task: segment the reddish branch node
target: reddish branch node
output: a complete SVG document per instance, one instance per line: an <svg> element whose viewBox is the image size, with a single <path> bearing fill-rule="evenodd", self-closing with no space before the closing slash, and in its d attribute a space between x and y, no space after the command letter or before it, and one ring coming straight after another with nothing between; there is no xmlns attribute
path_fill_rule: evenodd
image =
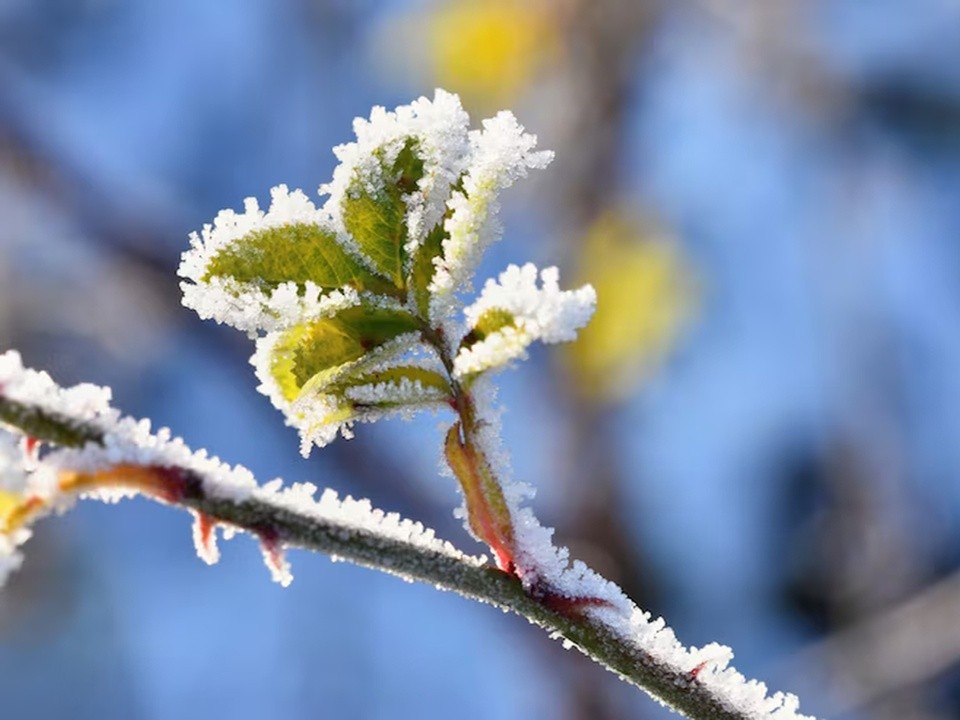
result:
<svg viewBox="0 0 960 720"><path fill-rule="evenodd" d="M558 590L543 582L538 581L525 590L528 595L549 609L564 616L574 618L580 618L584 616L585 611L591 608L610 608L614 607L610 600L604 598L591 596L580 596L572 597Z"/></svg>

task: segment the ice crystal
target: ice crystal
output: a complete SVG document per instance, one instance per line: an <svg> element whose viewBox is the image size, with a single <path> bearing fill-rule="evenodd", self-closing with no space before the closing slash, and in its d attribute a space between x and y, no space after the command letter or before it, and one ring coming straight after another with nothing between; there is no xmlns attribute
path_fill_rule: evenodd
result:
<svg viewBox="0 0 960 720"><path fill-rule="evenodd" d="M483 121L483 130L470 132L471 155L462 190L455 192L448 203L450 215L445 224L447 236L442 242L443 251L430 287L431 297L430 306L431 318L437 321L448 320L457 310L455 293L468 287L484 250L499 237L501 230L497 219L499 193L527 174L528 170L546 167L553 158L551 151L533 152L537 136L525 132L512 113L503 110L493 118Z"/></svg>
<svg viewBox="0 0 960 720"><path fill-rule="evenodd" d="M330 292L309 281L304 282L302 290L294 281L280 282L273 287L241 282L230 276L208 277L211 263L218 255L252 234L272 229L298 225L330 227L330 220L299 190L290 192L284 184L271 190L271 204L266 213L261 210L256 199L251 197L244 200L244 212L239 214L232 210L224 210L198 234L194 232L190 237L191 249L183 254L178 272L186 281L181 284L184 305L196 311L202 319L212 319L250 333L287 327L305 318L319 316L355 302L357 298L356 291L346 286Z"/></svg>
<svg viewBox="0 0 960 720"><path fill-rule="evenodd" d="M407 354L418 352L419 335L410 333L398 336L360 357L327 372L322 383L307 384L299 395L292 399L287 397L276 378L277 346L284 339L280 333L270 333L257 341L256 351L250 360L260 384L258 390L269 397L273 405L283 413L287 424L297 429L301 437L301 452L306 458L313 446L322 447L333 441L337 436L352 437L352 426L358 422L370 422L417 407L426 407L445 402L445 395L436 388L428 388L413 379L399 378L349 384L350 378L376 378L378 374L399 368L438 368L438 362L406 361Z"/></svg>
<svg viewBox="0 0 960 720"><path fill-rule="evenodd" d="M35 497L43 501L43 509L30 522L50 511L65 508L77 495L110 501L142 491L150 493L156 499L179 503L175 488L166 494L161 484L124 484L141 469L146 476L159 471L161 482L167 472L182 478L184 472L199 481L201 497L235 502L253 502L288 511L347 530L399 541L467 562L478 564L419 524L374 509L368 500L340 499L329 489L315 500L316 485L299 483L285 488L279 479L260 486L246 467L228 465L202 450L195 452L165 427L152 434L149 421L124 417L109 405L110 389L87 384L62 389L47 374L24 368L17 352L0 354L0 396L57 417L59 422L82 423L96 430L101 442L89 442L82 447L56 449L44 455L34 469L27 468L19 437L0 428L0 521L5 517L4 507L9 502ZM286 586L292 580L280 536L267 525L256 530L273 578ZM0 579L19 567L22 560L18 549L30 536L29 525L7 532L0 532ZM193 532L198 555L210 564L220 557L216 545L216 521L196 512ZM77 474L117 473L111 482L91 488L85 485L78 491L65 490L62 479ZM226 525L225 536L239 529Z"/></svg>
<svg viewBox="0 0 960 720"><path fill-rule="evenodd" d="M479 299L465 310L469 326L476 328L493 313L502 313L498 326L478 341L462 348L456 357L454 371L458 377L475 374L489 368L495 368L525 356L527 347L537 339L545 343L556 343L575 339L577 330L588 322L595 308L597 294L589 284L575 291L561 291L558 284L559 274L555 267L546 268L539 274L543 286L537 287L537 268L529 262L522 267L511 265L499 276L499 281L488 280Z"/></svg>
<svg viewBox="0 0 960 720"><path fill-rule="evenodd" d="M408 238L405 250L410 256L422 242L426 233L438 223L445 214L451 188L465 169L469 160L470 144L468 132L469 117L463 109L458 96L438 89L432 101L424 97L391 112L380 106L374 107L369 119L355 118L353 126L357 141L336 146L334 153L340 162L330 183L321 186L320 193L330 195L324 208L344 232L342 213L343 200L358 185L375 195L383 190L382 166L392 164L408 140L414 140L416 154L423 163L423 176L418 180L416 189L405 197Z"/></svg>
<svg viewBox="0 0 960 720"><path fill-rule="evenodd" d="M4 507L12 503L23 494L27 484L27 473L20 444L15 436L0 430L0 522L4 515ZM29 538L29 531L23 530L9 537L5 534L0 534L0 587L4 584L8 576L21 566L23 558L18 548Z"/></svg>

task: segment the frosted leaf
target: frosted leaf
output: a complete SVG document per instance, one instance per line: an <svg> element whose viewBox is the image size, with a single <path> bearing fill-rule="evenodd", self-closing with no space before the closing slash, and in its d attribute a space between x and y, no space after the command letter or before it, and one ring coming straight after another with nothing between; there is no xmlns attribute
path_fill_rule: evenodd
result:
<svg viewBox="0 0 960 720"><path fill-rule="evenodd" d="M521 267L510 265L499 277L498 281L488 280L478 300L465 309L468 325L474 331L465 338L455 360L454 376L464 377L504 365L515 359L524 357L528 346L537 339L548 344L575 339L577 330L588 322L596 306L596 294L589 284L574 291L561 291L558 284L559 274L555 267L546 268L539 274L543 286L537 287L537 267L529 263Z"/></svg>
<svg viewBox="0 0 960 720"><path fill-rule="evenodd" d="M250 359L260 383L257 390L269 397L273 405L284 414L286 424L297 429L301 437L300 453L307 457L313 446L323 447L340 435L346 438L352 437L352 426L358 422L372 422L393 414L403 414L413 407L429 407L444 403L449 393L435 363L410 361L406 356L419 345L419 333L403 333L361 354L344 356L347 360L316 375L293 392L279 381L278 359L283 357L282 347L285 340L282 333L271 333L257 341L256 351Z"/></svg>
<svg viewBox="0 0 960 720"><path fill-rule="evenodd" d="M433 322L448 321L457 309L455 293L467 289L484 250L499 237L501 230L497 220L499 193L527 174L530 169L543 168L553 159L553 153L548 151L533 152L537 136L526 133L511 112L502 111L493 118L484 120L480 131L470 131L470 163L462 182L462 189L454 192L448 203L448 217L444 226L447 236L442 242L442 257L436 260L436 269L430 285L430 315Z"/></svg>
<svg viewBox="0 0 960 720"><path fill-rule="evenodd" d="M255 198L246 198L244 213L223 210L212 223L190 237L191 249L184 253L178 271L182 279L183 305L195 310L204 319L214 319L250 333L287 327L306 318L320 316L357 301L357 291L381 289L379 283L339 242L328 218L300 191L289 192L284 184L271 190L272 201L268 212L261 211Z"/></svg>
<svg viewBox="0 0 960 720"><path fill-rule="evenodd" d="M373 406L406 405L418 405L445 402L450 395L441 388L424 384L422 380L415 378L401 377L396 380L386 380L381 382L353 385L346 387L343 395L354 404Z"/></svg>
<svg viewBox="0 0 960 720"><path fill-rule="evenodd" d="M340 162L330 183L321 186L320 193L330 195L324 207L340 229L345 231L341 211L345 197L358 185L370 193L377 194L383 190L383 165L392 165L408 140L415 140L415 153L423 164L422 175L417 182L417 188L405 196L407 237L406 254L411 256L427 234L443 217L452 187L466 167L471 147L468 132L469 119L456 95L437 89L432 100L422 97L408 105L400 106L391 112L379 106L372 109L369 119L355 118L353 126L357 141L337 146L333 151Z"/></svg>

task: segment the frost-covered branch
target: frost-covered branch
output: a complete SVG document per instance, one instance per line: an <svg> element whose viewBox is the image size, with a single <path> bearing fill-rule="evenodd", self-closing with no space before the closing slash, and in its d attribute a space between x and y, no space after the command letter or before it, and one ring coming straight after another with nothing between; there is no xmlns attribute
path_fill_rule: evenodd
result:
<svg viewBox="0 0 960 720"><path fill-rule="evenodd" d="M672 707L692 718L800 718L795 697L778 693L768 698L763 683L749 682L728 665L733 653L726 647L684 648L664 622L641 610L616 586L552 543L553 530L542 526L528 504L532 488L512 480L502 441L492 375L524 356L531 343L571 341L593 314L597 296L591 286L561 291L557 268L509 267L468 307L462 300L484 249L499 236L498 193L551 158L507 111L472 131L457 97L438 90L433 101L423 98L389 113L381 107L354 123L357 140L334 149L341 163L320 193L330 196L319 209L302 192L276 187L266 213L250 198L242 214L226 210L194 236L180 266L185 306L248 333L257 344L252 360L262 391L300 433L302 453L351 435L353 424L429 408L452 410L456 416L445 437L443 457L463 492L465 529L491 548L497 567L463 554L418 524L373 509L368 501L340 500L329 490L315 500L315 485L257 484L249 471L191 451L165 428L151 434L149 422L122 417L109 404L109 390L88 385L61 389L44 373L24 369L16 352L0 355L0 419L22 437L0 430L0 575L15 568L35 520L86 495L111 500L135 493L191 510L198 553L207 563L218 560L217 533L247 532L258 538L274 579L285 585L292 580L283 550L304 547L454 591L517 612ZM41 441L52 448L39 455Z"/></svg>
<svg viewBox="0 0 960 720"><path fill-rule="evenodd" d="M0 559L0 568L10 571L20 563L16 548L27 540L35 520L52 511L62 511L79 496L112 501L135 493L194 513L194 535L200 557L209 563L217 560L216 532L247 532L259 540L274 578L285 585L292 579L283 553L286 548L304 548L447 590L517 613L687 717L708 719L796 718L796 699L779 694L767 699L763 684L746 681L728 665L730 649L715 645L693 650L680 646L671 630L627 601L623 607L589 606L555 595L531 593L519 578L488 565L484 559L465 555L418 524L375 509L366 500L340 499L329 489L315 499L316 486L305 484L282 487L280 480L258 486L248 471L193 452L165 429L150 434L149 423L122 417L108 405L109 391L89 384L61 389L44 373L22 368L16 352L0 357L0 487Z"/></svg>

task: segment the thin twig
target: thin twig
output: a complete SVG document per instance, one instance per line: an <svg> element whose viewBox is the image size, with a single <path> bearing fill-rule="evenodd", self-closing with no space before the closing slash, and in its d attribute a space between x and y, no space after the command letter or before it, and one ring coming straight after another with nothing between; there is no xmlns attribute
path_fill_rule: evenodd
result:
<svg viewBox="0 0 960 720"><path fill-rule="evenodd" d="M687 717L708 720L746 720L754 715L731 709L727 700L698 681L696 670L684 671L668 666L595 617L550 606L549 601L528 596L518 578L465 556L458 557L343 523L321 519L257 497L237 501L211 495L203 479L190 469L164 468L178 478L178 492L147 496L192 510L215 520L262 537L268 528L283 545L311 550L408 579L420 581L517 614L570 646L575 647L592 660ZM70 447L103 442L103 433L95 426L0 396L0 418L13 429L43 442Z"/></svg>

